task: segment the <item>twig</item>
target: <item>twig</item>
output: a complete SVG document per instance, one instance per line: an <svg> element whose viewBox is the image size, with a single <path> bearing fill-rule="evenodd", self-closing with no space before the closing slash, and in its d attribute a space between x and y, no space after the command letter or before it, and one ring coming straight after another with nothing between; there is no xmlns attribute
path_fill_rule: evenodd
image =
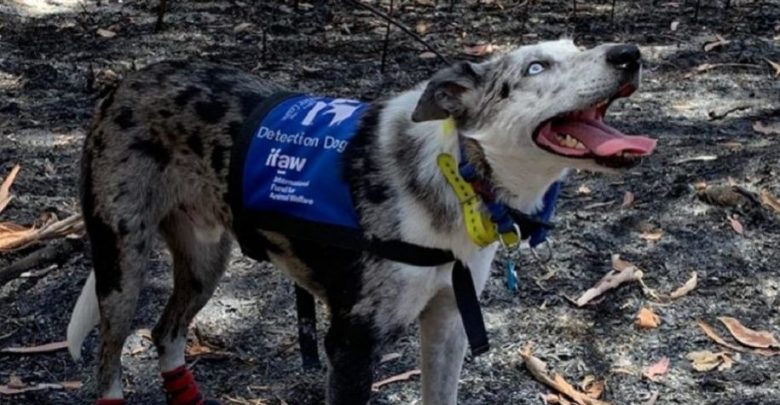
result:
<svg viewBox="0 0 780 405"><path fill-rule="evenodd" d="M440 53L432 46L406 26L392 18L380 10L368 4L366 4L358 0L346 0L350 3L367 10L379 17L394 25L413 38L428 49L428 50L434 54L446 64L450 66L451 62L447 58Z"/></svg>
<svg viewBox="0 0 780 405"><path fill-rule="evenodd" d="M756 68L761 69L762 67L758 65L754 64L734 63L724 63L712 64L706 63L698 66L684 76L686 78L692 77L697 74L703 73L717 68L726 67Z"/></svg>
<svg viewBox="0 0 780 405"><path fill-rule="evenodd" d="M39 229L30 228L26 230L22 227L20 236L12 237L5 241L0 246L0 251L9 251L18 250L40 241L46 240L79 233L84 229L84 223L80 214L75 214L62 220L47 224Z"/></svg>
<svg viewBox="0 0 780 405"><path fill-rule="evenodd" d="M732 187L734 191L744 196L750 200L755 204L760 207L762 204L761 200L757 194L748 190L741 186L736 185Z"/></svg>
<svg viewBox="0 0 780 405"><path fill-rule="evenodd" d="M610 24L614 24L615 10L616 4L616 0L612 0L611 11L610 20Z"/></svg>
<svg viewBox="0 0 780 405"><path fill-rule="evenodd" d="M388 21L387 23L381 59L380 72L383 74L385 70L385 65L389 42L389 38L391 30L391 23ZM392 18L393 12L394 1L390 0L388 16Z"/></svg>
<svg viewBox="0 0 780 405"><path fill-rule="evenodd" d="M581 307L607 291L618 287L624 283L632 281L641 281L643 276L643 272L630 263L621 261L617 255L613 255L613 270L608 273L593 287L584 292L575 302L578 307Z"/></svg>
<svg viewBox="0 0 780 405"><path fill-rule="evenodd" d="M749 109L751 106L747 105L738 106L724 111L725 112L717 113L714 111L710 111L708 114L710 122L711 121L723 119L732 113Z"/></svg>
<svg viewBox="0 0 780 405"><path fill-rule="evenodd" d="M414 369L388 378L377 382L372 384L372 391L377 392L384 386L392 383L409 380L413 376L420 375L421 371L418 369Z"/></svg>
<svg viewBox="0 0 780 405"><path fill-rule="evenodd" d="M28 270L39 266L43 264L58 260L64 256L68 256L78 247L82 245L82 239L64 239L53 242L45 247L37 250L19 260L0 270L0 287L12 280L18 277Z"/></svg>
<svg viewBox="0 0 780 405"><path fill-rule="evenodd" d="M609 405L609 403L590 397L584 393L578 391L559 374L555 374L554 376L550 376L548 372L546 363L532 354L532 343L528 343L524 348L520 354L526 367L535 379L562 394L572 399L576 404L583 405Z"/></svg>
<svg viewBox="0 0 780 405"><path fill-rule="evenodd" d="M164 26L164 16L166 11L167 5L167 0L160 0L158 7L158 12L157 19L155 27L155 32L159 32L163 30Z"/></svg>

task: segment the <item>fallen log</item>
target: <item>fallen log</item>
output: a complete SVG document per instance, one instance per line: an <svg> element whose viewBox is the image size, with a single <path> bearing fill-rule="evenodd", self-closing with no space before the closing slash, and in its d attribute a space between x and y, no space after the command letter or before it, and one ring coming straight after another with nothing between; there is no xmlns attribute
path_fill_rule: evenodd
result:
<svg viewBox="0 0 780 405"><path fill-rule="evenodd" d="M34 251L4 268L0 269L0 287L4 286L8 282L17 278L25 272L31 269L53 262L63 263L69 254L83 247L83 240L80 238L69 238L56 240Z"/></svg>

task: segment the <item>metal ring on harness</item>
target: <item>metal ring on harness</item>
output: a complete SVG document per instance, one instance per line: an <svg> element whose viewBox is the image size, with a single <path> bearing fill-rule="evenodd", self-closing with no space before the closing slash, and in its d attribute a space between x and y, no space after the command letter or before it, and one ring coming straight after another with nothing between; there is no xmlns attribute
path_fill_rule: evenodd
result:
<svg viewBox="0 0 780 405"><path fill-rule="evenodd" d="M535 247L530 248L531 253L535 259L543 263L547 263L552 259L553 255L553 250L552 248L553 242L552 238L548 237L544 241ZM543 245L547 247L547 254L543 259L537 251L538 247Z"/></svg>

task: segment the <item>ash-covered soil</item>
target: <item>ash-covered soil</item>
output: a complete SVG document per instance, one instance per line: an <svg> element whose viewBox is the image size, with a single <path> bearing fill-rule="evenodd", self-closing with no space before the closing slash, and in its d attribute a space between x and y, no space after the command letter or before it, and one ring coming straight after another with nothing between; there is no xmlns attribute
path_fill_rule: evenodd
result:
<svg viewBox="0 0 780 405"><path fill-rule="evenodd" d="M780 196L780 134L755 132L754 122L780 126L780 82L767 60L780 62L780 1L703 2L695 16L696 1L618 1L612 18L612 1L599 1L567 1L458 1L454 6L424 0L397 2L393 15L451 58L477 58L462 54L466 46L490 43L500 51L521 44L569 36L586 46L607 42L633 42L641 45L646 62L642 90L611 108L608 119L627 132L648 134L660 139L656 154L622 176L574 173L566 183L556 222L552 260L543 264L526 250L511 255L519 265L520 292L510 294L504 286L504 259L500 260L482 300L493 349L486 355L466 361L459 394L461 404L539 404L539 394L549 392L520 365L519 349L533 340L537 356L575 383L590 374L607 380L605 399L615 404L642 404L657 390L659 404L780 404L780 358L742 353L729 371L694 372L685 355L693 350L722 350L697 329L696 320L705 320L727 335L715 318L732 315L752 328L780 332L780 215L747 197L725 207L699 197L699 188L735 184L754 194L763 189ZM156 1L103 2L67 0L6 0L0 4L0 173L4 176L16 162L23 168L12 190L18 196L0 216L0 220L31 224L46 210L63 217L77 211L76 190L80 147L94 103L102 92L126 72L166 58L197 58L233 65L292 86L320 93L372 99L412 86L444 65L396 28L389 35L384 72L380 70L387 23L344 2L300 2L203 1L171 2L163 31L155 32ZM303 372L297 350L292 285L269 266L236 255L217 293L193 324L202 340L228 354L200 357L190 362L204 391L228 404L307 404L322 403L324 372ZM17 279L0 288L0 347L31 345L63 340L70 312L91 265L87 252L78 251L43 274ZM91 403L96 341L94 334L87 340L86 358L78 365L64 352L24 356L0 354L0 384L14 374L28 384L74 380L85 382L83 390L48 390L0 398L0 404L58 404ZM608 272L613 252L643 269L645 286L667 294L698 272L699 286L687 296L670 303L658 303L637 284L626 285L583 309L570 302ZM126 391L132 404L163 404L154 349L141 331L129 338L124 356ZM138 311L137 328L152 328L171 289L168 254L159 248L154 256ZM379 366L377 380L417 367L418 342L413 328L391 349L400 356ZM375 404L419 403L419 378L385 386L375 396ZM640 307L651 307L663 320L657 329L638 331L633 322ZM654 382L642 377L641 370L664 356L671 360L670 372ZM0 256L0 268L18 259L36 247ZM719 34L730 43L705 52L703 46ZM729 223L734 215L745 229L739 236ZM659 241L640 237L658 229L664 230ZM633 205L622 207L625 192L635 194ZM116 36L99 36L97 29L109 30ZM717 65L708 70L695 70L705 64Z"/></svg>

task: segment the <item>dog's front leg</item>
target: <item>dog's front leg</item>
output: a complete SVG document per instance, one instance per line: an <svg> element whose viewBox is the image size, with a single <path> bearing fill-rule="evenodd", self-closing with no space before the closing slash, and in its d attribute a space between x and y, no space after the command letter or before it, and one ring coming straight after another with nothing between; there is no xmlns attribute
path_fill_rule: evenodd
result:
<svg viewBox="0 0 780 405"><path fill-rule="evenodd" d="M421 361L423 405L453 405L457 403L457 393L458 383L467 345L466 336L451 285L439 291L428 303L419 318L421 331ZM482 291L489 276L492 262L499 244L494 244L475 253L467 261L478 296Z"/></svg>
<svg viewBox="0 0 780 405"><path fill-rule="evenodd" d="M362 405L368 403L370 396L373 371L373 360L375 356L376 344L371 328L364 322L356 320L351 316L338 314L334 312L330 328L325 339L325 346L328 358L327 405Z"/></svg>
<svg viewBox="0 0 780 405"><path fill-rule="evenodd" d="M457 403L457 386L466 348L466 337L456 304L452 288L444 288L434 297L420 316L421 346L421 364L423 405L453 405Z"/></svg>

